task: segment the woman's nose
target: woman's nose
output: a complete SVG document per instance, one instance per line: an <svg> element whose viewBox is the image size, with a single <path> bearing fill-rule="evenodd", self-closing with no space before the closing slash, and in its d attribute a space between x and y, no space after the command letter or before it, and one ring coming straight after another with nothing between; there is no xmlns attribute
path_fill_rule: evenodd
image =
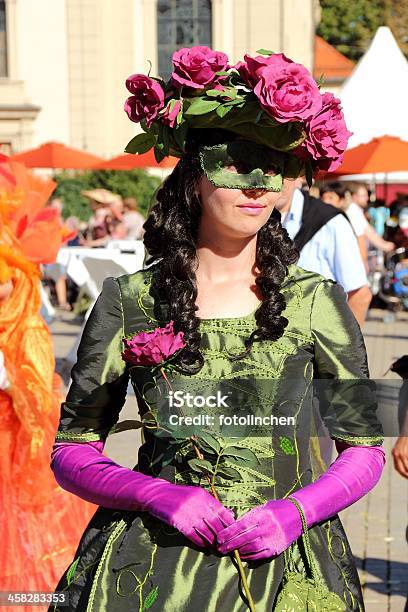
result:
<svg viewBox="0 0 408 612"><path fill-rule="evenodd" d="M256 198L261 196L265 193L265 189L261 188L249 188L245 189L246 188L242 189L243 193L244 193L249 196L252 197Z"/></svg>

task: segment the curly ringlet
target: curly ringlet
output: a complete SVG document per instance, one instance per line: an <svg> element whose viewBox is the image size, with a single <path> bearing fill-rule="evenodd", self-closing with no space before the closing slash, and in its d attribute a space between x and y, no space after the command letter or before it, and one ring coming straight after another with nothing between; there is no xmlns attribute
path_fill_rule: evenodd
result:
<svg viewBox="0 0 408 612"><path fill-rule="evenodd" d="M156 201L144 225L144 243L148 253L146 264L150 265L160 261L156 274L152 275L152 288L156 295L169 306L168 318L173 319L175 332L183 331L186 346L172 363L188 373L198 372L204 364L204 358L200 351L201 335L199 329L200 319L195 315L197 294L196 276L195 271L198 265L196 246L201 215L201 204L195 192L196 185L202 174L199 158L199 145L223 142L236 137L221 130L191 130L185 154L156 194ZM247 355L255 341L276 340L282 336L289 321L281 314L286 305L280 289L287 273L288 265L297 262L299 256L280 220L280 215L275 209L265 224L258 232L255 263L260 272L255 281L263 301L256 312L256 328L245 341L245 350L239 354L230 356L230 360L237 360Z"/></svg>

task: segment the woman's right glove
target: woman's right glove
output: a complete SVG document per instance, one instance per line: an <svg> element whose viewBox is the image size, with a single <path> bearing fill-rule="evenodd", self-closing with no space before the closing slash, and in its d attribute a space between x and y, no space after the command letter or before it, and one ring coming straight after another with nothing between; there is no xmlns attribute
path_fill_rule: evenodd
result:
<svg viewBox="0 0 408 612"><path fill-rule="evenodd" d="M145 511L175 528L198 546L204 547L215 545L217 533L235 521L233 512L226 508L203 487L173 484L163 479L152 477L119 465L103 454L104 441L83 443L57 442L53 445L51 467L59 486L90 502L104 507L124 510Z"/></svg>

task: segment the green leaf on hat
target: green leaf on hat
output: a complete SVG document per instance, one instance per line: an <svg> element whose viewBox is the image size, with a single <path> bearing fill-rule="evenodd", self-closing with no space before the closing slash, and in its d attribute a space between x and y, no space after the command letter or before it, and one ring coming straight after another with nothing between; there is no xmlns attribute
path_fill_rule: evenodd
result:
<svg viewBox="0 0 408 612"><path fill-rule="evenodd" d="M226 76L230 73L227 71L219 71L214 74L217 76Z"/></svg>
<svg viewBox="0 0 408 612"><path fill-rule="evenodd" d="M222 118L228 113L232 110L233 106L231 105L220 105L216 110L217 115L221 118Z"/></svg>
<svg viewBox="0 0 408 612"><path fill-rule="evenodd" d="M319 89L320 89L322 85L323 85L325 80L325 76L323 72L318 79L317 81L317 85Z"/></svg>
<svg viewBox="0 0 408 612"><path fill-rule="evenodd" d="M312 164L310 160L307 160L305 163L306 182L307 181L309 187L311 187L313 183L313 168Z"/></svg>
<svg viewBox="0 0 408 612"><path fill-rule="evenodd" d="M270 50L264 49L263 48L256 51L256 53L263 55L270 56L274 54L274 52Z"/></svg>
<svg viewBox="0 0 408 612"><path fill-rule="evenodd" d="M157 162L158 163L159 163L167 156L165 155L164 155L159 144L154 147L154 155Z"/></svg>
<svg viewBox="0 0 408 612"><path fill-rule="evenodd" d="M206 95L209 97L218 97L224 95L224 90L211 89L206 91Z"/></svg>
<svg viewBox="0 0 408 612"><path fill-rule="evenodd" d="M201 115L206 114L214 110L221 104L217 101L209 100L204 100L201 98L196 98L191 104L185 113L185 115L189 116L194 115Z"/></svg>
<svg viewBox="0 0 408 612"><path fill-rule="evenodd" d="M181 112L179 112L176 118L176 125L179 126L183 123L183 113Z"/></svg>
<svg viewBox="0 0 408 612"><path fill-rule="evenodd" d="M125 149L125 152L133 154L141 154L145 153L152 148L155 144L155 138L153 134L147 133L142 133L135 136L127 145Z"/></svg>
<svg viewBox="0 0 408 612"><path fill-rule="evenodd" d="M186 122L182 122L176 128L173 132L173 137L176 144L180 147L181 151L184 151L185 144L188 128L188 126Z"/></svg>
<svg viewBox="0 0 408 612"><path fill-rule="evenodd" d="M169 111L172 112L175 106L179 101L180 100L173 98L175 99L171 99L169 103Z"/></svg>

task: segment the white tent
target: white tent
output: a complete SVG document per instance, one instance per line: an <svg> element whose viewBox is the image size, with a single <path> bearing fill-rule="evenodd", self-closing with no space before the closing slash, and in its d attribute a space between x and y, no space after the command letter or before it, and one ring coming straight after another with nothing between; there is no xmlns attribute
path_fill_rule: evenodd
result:
<svg viewBox="0 0 408 612"><path fill-rule="evenodd" d="M349 148L368 142L373 138L385 135L395 136L408 141L408 62L399 48L397 43L388 27L383 26L378 29L370 46L342 87L339 95L348 128L353 134L349 141Z"/></svg>

